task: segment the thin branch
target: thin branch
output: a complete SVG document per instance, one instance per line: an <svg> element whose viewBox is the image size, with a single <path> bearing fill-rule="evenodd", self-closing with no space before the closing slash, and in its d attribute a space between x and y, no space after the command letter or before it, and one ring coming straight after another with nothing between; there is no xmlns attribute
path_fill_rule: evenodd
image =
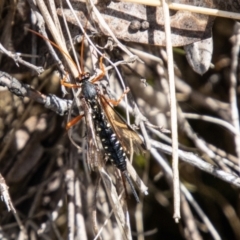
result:
<svg viewBox="0 0 240 240"><path fill-rule="evenodd" d="M19 63L35 71L38 75L42 73L45 70L41 67L38 67L30 63L23 60L20 56L22 54L14 53L13 53L5 49L1 43L0 44L0 52L3 53L9 57L13 59L17 66L19 66L18 63Z"/></svg>
<svg viewBox="0 0 240 240"><path fill-rule="evenodd" d="M240 14L238 13L231 12L219 10L217 9L213 9L202 7L197 7L184 4L175 3L171 2L169 2L167 3L170 9L176 10L180 10L193 12L218 17L230 18L233 19L240 20ZM120 0L123 2L129 2L147 5L148 6L154 6L159 7L157 6L162 6L161 1L157 0L148 0L150 1L144 0Z"/></svg>
<svg viewBox="0 0 240 240"><path fill-rule="evenodd" d="M28 98L37 102L44 105L44 107L50 109L60 115L66 115L69 111L71 107L72 103L72 101L59 98L53 94L45 95L38 91L32 88L30 85L24 84L20 82L15 78L14 78L8 74L0 71L0 86L2 86L7 87L9 91L19 97L28 97Z"/></svg>
<svg viewBox="0 0 240 240"><path fill-rule="evenodd" d="M113 39L118 46L120 48L129 56L132 61L136 60L138 58L137 56L132 54L127 48L127 47L122 44L116 37L108 25L105 21L102 16L99 12L98 10L93 3L92 0L86 0L87 7L89 7L89 14L91 14L91 10L93 12L96 18L98 23L100 27L105 29Z"/></svg>
<svg viewBox="0 0 240 240"><path fill-rule="evenodd" d="M204 223L208 226L208 229L214 238L215 240L219 240L221 239L219 235L212 224L209 220L205 213L204 213L200 207L194 199L190 194L188 190L185 188L183 184L180 184L181 190L181 191L185 196L190 203L194 208L201 218ZM165 161L157 151L156 149L152 148L151 151L151 153L164 170L166 174L167 174L172 177L173 177L173 173L167 162ZM181 156L180 152L179 155L180 156Z"/></svg>
<svg viewBox="0 0 240 240"><path fill-rule="evenodd" d="M236 22L235 24L234 31L234 43L232 49L232 59L231 63L230 82L230 87L229 91L230 101L231 115L231 119L232 123L236 130L238 134L236 134L234 138L235 142L236 153L238 157L239 161L239 166L240 164L240 137L239 133L240 131L239 120L237 92L237 76L238 58L240 47L240 23Z"/></svg>
<svg viewBox="0 0 240 240"><path fill-rule="evenodd" d="M61 37L61 36L56 27L52 19L46 6L44 1L42 0L36 0L38 6L48 27L57 45L66 53L68 53L68 51L66 45L66 44ZM66 54L62 54L62 55L67 63L75 79L76 78L79 76L78 70L77 70L75 65L71 60Z"/></svg>
<svg viewBox="0 0 240 240"><path fill-rule="evenodd" d="M165 34L165 38L167 54L168 68L169 87L170 91L170 97L171 117L171 121L172 143L173 153L172 157L173 179L174 204L174 213L173 217L177 223L181 217L180 214L180 196L179 181L178 158L178 138L177 115L176 100L175 85L174 72L173 61L173 57L171 37L170 17L168 5L165 1L166 0L162 0L164 20Z"/></svg>
<svg viewBox="0 0 240 240"><path fill-rule="evenodd" d="M235 135L237 135L239 134L236 128L232 127L234 126L232 125L226 121L213 117L202 115L190 113L183 113L183 114L186 118L191 119L201 120L209 122L220 125L221 126L225 128L229 131Z"/></svg>
<svg viewBox="0 0 240 240"><path fill-rule="evenodd" d="M227 173L224 171L211 164L206 162L201 158L191 152L187 152L182 150L178 150L179 156L182 160L206 172L223 180L240 188L240 179L237 175L229 173ZM172 149L170 146L160 143L156 141L152 140L152 146L158 148L163 152L169 155L173 154L172 153Z"/></svg>
<svg viewBox="0 0 240 240"><path fill-rule="evenodd" d="M75 174L73 170L72 169L68 169L66 172L65 180L66 184L66 191L68 199L67 203L68 209L68 238L69 240L73 240L74 238L74 234L75 228L74 230L75 222L75 206L74 201L75 191L74 187L75 183Z"/></svg>

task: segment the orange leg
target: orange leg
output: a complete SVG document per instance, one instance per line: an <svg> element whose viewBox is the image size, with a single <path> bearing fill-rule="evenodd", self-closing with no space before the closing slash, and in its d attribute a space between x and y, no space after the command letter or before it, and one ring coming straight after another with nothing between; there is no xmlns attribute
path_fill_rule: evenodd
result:
<svg viewBox="0 0 240 240"><path fill-rule="evenodd" d="M100 80L105 75L105 71L103 63L103 56L100 57L100 62L99 64L100 68L102 71L102 73L94 79L93 78L92 83L94 83ZM107 101L111 103L115 106L116 106L120 103L123 98L130 90L128 87L123 93L118 100L108 99L106 99Z"/></svg>
<svg viewBox="0 0 240 240"><path fill-rule="evenodd" d="M115 106L119 106L118 105L126 94L130 91L130 90L128 87L122 94L118 100L108 99L106 99L106 100Z"/></svg>
<svg viewBox="0 0 240 240"><path fill-rule="evenodd" d="M62 85L69 88L79 88L82 86L79 86L79 85L66 82L63 80L61 80L61 85Z"/></svg>
<svg viewBox="0 0 240 240"><path fill-rule="evenodd" d="M61 81L61 85L62 85L69 88L80 88L80 86L76 84L71 84L73 83L66 82L66 78L68 77L64 77Z"/></svg>
<svg viewBox="0 0 240 240"><path fill-rule="evenodd" d="M101 74L94 79L93 78L92 83L94 83L98 81L104 77L105 73L105 71L103 63L103 56L100 57L100 61L99 65L102 72Z"/></svg>
<svg viewBox="0 0 240 240"><path fill-rule="evenodd" d="M76 117L69 122L68 122L66 126L66 130L68 130L78 122L81 120L84 115L80 115Z"/></svg>

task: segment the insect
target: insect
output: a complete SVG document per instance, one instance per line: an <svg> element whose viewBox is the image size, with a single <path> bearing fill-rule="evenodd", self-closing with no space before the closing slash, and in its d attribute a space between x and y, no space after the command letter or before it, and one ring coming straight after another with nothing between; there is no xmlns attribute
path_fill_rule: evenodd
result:
<svg viewBox="0 0 240 240"><path fill-rule="evenodd" d="M120 102L122 98L128 91L128 90L123 93L119 100L115 101L106 99L106 97L100 93L100 91L97 86L94 82L98 81L104 73L104 69L102 63L102 57L100 60L100 68L102 69L103 73L98 77L91 82L89 81L90 73L84 73L80 79L82 91L81 96L88 105L92 112L92 117L96 135L98 136L102 144L105 155L122 173L125 178L128 182L130 186L134 196L137 202L139 202L139 199L131 179L128 174L126 164L126 154L123 148L123 145L126 150L130 143L129 139L132 140L136 148L137 149L141 149L143 144L141 139L135 131L122 120L120 116L114 111L109 102L110 102L116 105ZM69 122L67 128L70 128L76 121L74 118L73 122ZM82 116L78 116L77 120L81 119ZM68 82L66 86L70 86ZM64 82L61 84L65 84Z"/></svg>
<svg viewBox="0 0 240 240"><path fill-rule="evenodd" d="M100 93L100 91L95 83L101 79L105 74L104 68L102 62L102 56L100 59L100 66L102 73L90 82L90 74L82 71L77 80L81 84L74 84L66 82L63 78L61 84L67 87L72 88L80 88L82 89L80 98L85 101L89 108L92 113L92 119L95 131L95 133L99 138L102 144L105 155L121 172L125 178L128 182L132 190L134 196L137 202L139 202L139 198L129 175L128 174L126 164L126 159L127 157L125 152L130 144L131 140L136 150L142 149L143 143L141 139L135 131L123 121L121 117L114 111L110 104L111 103L114 105L118 105L122 98L128 91L125 91L118 101L116 101L107 99L105 96ZM71 128L77 122L81 120L84 115L79 115L67 124L67 129ZM90 131L92 131L91 127L88 127L88 135L94 138L94 134L89 134ZM92 153L87 152L87 156L94 158ZM59 49L55 44L51 42L53 45ZM66 55L71 59L71 58L68 54L64 53ZM90 138L87 142L92 142ZM96 140L93 144L97 145ZM88 159L88 162L91 162L91 159ZM30 30L38 35L35 31ZM88 147L89 152L91 148ZM83 50L83 44L82 46L82 52ZM80 69L83 69L82 65Z"/></svg>
<svg viewBox="0 0 240 240"><path fill-rule="evenodd" d="M106 156L122 173L128 182L131 188L135 198L138 203L139 199L132 182L128 174L126 166L126 155L123 148L121 141L123 138L123 134L125 134L137 144L140 146L142 142L139 136L129 127L127 126L113 110L104 96L100 94L96 86L90 82L86 78L82 84L82 95L91 108L93 112L92 113L93 122L95 127L96 133L99 137L103 146L104 151ZM122 99L120 97L119 101Z"/></svg>

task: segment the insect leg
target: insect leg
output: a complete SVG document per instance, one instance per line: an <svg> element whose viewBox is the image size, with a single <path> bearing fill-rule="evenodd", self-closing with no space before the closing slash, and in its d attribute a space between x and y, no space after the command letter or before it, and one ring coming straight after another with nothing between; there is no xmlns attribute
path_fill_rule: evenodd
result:
<svg viewBox="0 0 240 240"><path fill-rule="evenodd" d="M82 86L79 86L79 85L66 82L63 78L61 81L61 85L62 85L69 88L79 88Z"/></svg>
<svg viewBox="0 0 240 240"><path fill-rule="evenodd" d="M103 56L100 57L100 61L99 65L102 72L101 74L94 79L93 78L92 83L94 83L98 81L104 77L105 73L105 71L104 66L102 62L103 62Z"/></svg>
<svg viewBox="0 0 240 240"><path fill-rule="evenodd" d="M134 186L130 177L131 176L129 176L127 171L123 171L122 173L125 178L128 182L131 188L133 194L135 198L138 203L140 202L139 198L137 194Z"/></svg>
<svg viewBox="0 0 240 240"><path fill-rule="evenodd" d="M118 100L110 99L108 99L103 96L107 102L109 102L115 106L119 106L118 105L126 94L131 90L128 88L122 93L122 94Z"/></svg>
<svg viewBox="0 0 240 240"><path fill-rule="evenodd" d="M67 123L66 128L68 130L78 122L81 120L84 115L80 115L76 117L69 122Z"/></svg>

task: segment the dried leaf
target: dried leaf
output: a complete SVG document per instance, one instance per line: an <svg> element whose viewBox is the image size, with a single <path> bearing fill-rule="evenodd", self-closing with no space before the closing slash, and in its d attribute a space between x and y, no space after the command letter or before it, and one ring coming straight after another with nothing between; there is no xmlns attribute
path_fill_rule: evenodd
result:
<svg viewBox="0 0 240 240"><path fill-rule="evenodd" d="M108 6L104 1L96 5L97 8L108 25L117 38L127 41L157 45L165 45L164 20L161 7L151 7L138 4L119 2L111 2ZM203 39L203 37L207 38L211 37L211 30L214 18L205 15L192 13L184 11L177 11L171 18L172 40L173 46L184 46ZM72 2L75 11L83 26L86 24L88 13L85 4L80 2ZM92 31L100 30L100 34L108 35L107 31L99 25L97 23L97 19L93 19L96 22L87 24L87 28ZM77 25L76 21L71 11L65 8L63 11L68 21L75 25ZM58 14L62 16L62 11L58 8ZM95 26L99 27L97 30Z"/></svg>
<svg viewBox="0 0 240 240"><path fill-rule="evenodd" d="M186 56L189 63L195 72L199 73L201 75L205 73L209 68L211 63L213 47L213 42L212 37L211 37L198 42L193 43L189 45L184 46L184 48L186 52Z"/></svg>

